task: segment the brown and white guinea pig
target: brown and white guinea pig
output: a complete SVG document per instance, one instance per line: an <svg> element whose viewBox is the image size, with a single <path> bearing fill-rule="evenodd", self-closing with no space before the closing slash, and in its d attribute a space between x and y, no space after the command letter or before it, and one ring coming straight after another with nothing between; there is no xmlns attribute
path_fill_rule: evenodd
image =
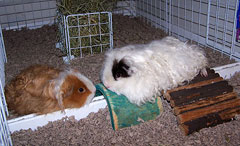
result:
<svg viewBox="0 0 240 146"><path fill-rule="evenodd" d="M66 108L78 108L90 103L95 94L96 89L93 83L89 79L82 75L79 71L72 69L61 70L49 66L43 65L35 65L27 68L14 78L10 83L6 85L5 90L5 94L7 103L10 110L14 110L17 114L22 115L33 113L40 114L44 114L60 110L64 110Z"/></svg>
<svg viewBox="0 0 240 146"><path fill-rule="evenodd" d="M151 101L149 102L155 101L155 97L161 95L161 91L166 91L173 88L177 87L179 85L183 84L184 81L190 81L200 72L203 76L207 76L206 68L208 64L204 51L197 46L188 44L177 39L173 37L168 36L161 40L153 41L148 44L140 45L129 45L124 47L111 50L106 53L106 58L101 73L101 80L106 87L111 90L118 94L122 94L126 96L129 100L131 102L135 104L140 105L146 102Z"/></svg>

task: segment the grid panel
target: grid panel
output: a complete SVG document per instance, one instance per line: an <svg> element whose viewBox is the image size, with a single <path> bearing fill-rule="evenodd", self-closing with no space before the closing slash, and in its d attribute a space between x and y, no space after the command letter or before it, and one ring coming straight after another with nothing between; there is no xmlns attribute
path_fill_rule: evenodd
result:
<svg viewBox="0 0 240 146"><path fill-rule="evenodd" d="M9 115L5 112L6 110L7 109L3 107L6 107L6 103L5 105L4 102L6 100L2 100L5 99L3 87L1 81L0 82L0 118L1 116L0 120L1 126L0 125L1 132L0 145L8 146L12 146L13 145L12 142L9 129L6 116Z"/></svg>
<svg viewBox="0 0 240 146"><path fill-rule="evenodd" d="M220 0L213 0L208 3L209 12L208 17L207 38L207 44L214 47L214 48L222 51L222 52L235 57L240 57L239 54L239 44L235 42L236 33L236 29L235 31L236 25L236 14L238 6L238 1L236 0L218 1Z"/></svg>
<svg viewBox="0 0 240 146"><path fill-rule="evenodd" d="M139 17L143 18L146 21L150 23L154 26L163 30L166 32L168 31L168 11L167 2L164 0L156 0L148 1L140 0L136 0L136 16Z"/></svg>
<svg viewBox="0 0 240 146"><path fill-rule="evenodd" d="M5 86L5 78L4 65L7 61L7 59L6 55L4 42L3 37L1 25L0 26L0 79L2 83L3 86Z"/></svg>
<svg viewBox="0 0 240 146"><path fill-rule="evenodd" d="M9 130L8 127L6 116L8 115L8 111L6 103L4 94L5 76L4 69L4 65L6 62L7 61L6 56L4 44L2 32L1 25L0 26L0 114L1 128L0 126L1 132L0 145L4 145L9 146L7 145L12 145L12 143Z"/></svg>
<svg viewBox="0 0 240 146"><path fill-rule="evenodd" d="M110 12L95 12L97 13L76 14L65 16L62 17L64 22L64 26L65 30L62 30L63 35L66 34L65 37L65 41L60 43L61 45L62 43L63 50L66 49L69 58L67 59L71 59L71 56L78 56L83 57L84 54L92 54L102 52L105 50L114 48L113 47L113 42L112 21L112 13Z"/></svg>
<svg viewBox="0 0 240 146"><path fill-rule="evenodd" d="M224 1L218 0L160 0L151 0L147 1L141 0L136 0L136 14L154 26L163 30L169 34L177 37L182 40L190 40L196 42L201 45L209 46L238 60L240 59L240 43L235 41L236 25L236 13L238 8L239 0L228 0Z"/></svg>

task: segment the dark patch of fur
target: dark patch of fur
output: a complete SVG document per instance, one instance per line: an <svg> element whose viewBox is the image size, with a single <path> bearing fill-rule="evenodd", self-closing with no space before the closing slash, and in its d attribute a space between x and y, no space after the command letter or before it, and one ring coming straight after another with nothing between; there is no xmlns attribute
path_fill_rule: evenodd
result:
<svg viewBox="0 0 240 146"><path fill-rule="evenodd" d="M128 73L129 68L130 68L125 62L122 58L119 62L115 59L113 63L112 70L112 74L115 80L116 80L121 77L123 78L130 77L130 75Z"/></svg>

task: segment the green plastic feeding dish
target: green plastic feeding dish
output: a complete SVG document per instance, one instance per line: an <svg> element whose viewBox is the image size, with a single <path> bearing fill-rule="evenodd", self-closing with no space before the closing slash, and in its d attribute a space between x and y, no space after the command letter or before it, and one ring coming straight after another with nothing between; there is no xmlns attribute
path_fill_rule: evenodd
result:
<svg viewBox="0 0 240 146"><path fill-rule="evenodd" d="M119 95L112 91L107 89L103 84L97 84L96 87L96 96L98 96L103 95L107 102L110 114L112 126L114 130L117 130L121 128L128 127L139 124L143 122L156 119L156 118L163 110L162 102L161 101L160 97L157 97L154 103L148 102L140 106L130 103L128 99L123 95Z"/></svg>

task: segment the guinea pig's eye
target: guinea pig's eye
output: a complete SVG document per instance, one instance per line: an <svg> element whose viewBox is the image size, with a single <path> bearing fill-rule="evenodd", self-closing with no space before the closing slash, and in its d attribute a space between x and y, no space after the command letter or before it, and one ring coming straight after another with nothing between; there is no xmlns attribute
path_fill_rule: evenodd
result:
<svg viewBox="0 0 240 146"><path fill-rule="evenodd" d="M84 88L80 88L77 90L81 93L85 91L85 89Z"/></svg>
<svg viewBox="0 0 240 146"><path fill-rule="evenodd" d="M116 78L119 78L121 76L120 73L116 73Z"/></svg>

